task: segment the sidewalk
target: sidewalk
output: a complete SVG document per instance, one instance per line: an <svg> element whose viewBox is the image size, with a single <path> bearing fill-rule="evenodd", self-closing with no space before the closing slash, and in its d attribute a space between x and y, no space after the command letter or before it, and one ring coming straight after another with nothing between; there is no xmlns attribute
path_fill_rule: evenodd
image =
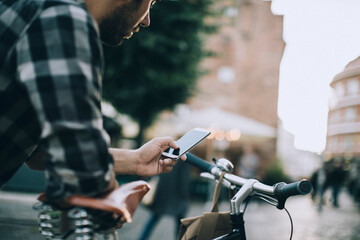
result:
<svg viewBox="0 0 360 240"><path fill-rule="evenodd" d="M12 193L10 192L0 191L0 239L3 240L32 239L42 239L38 234L37 217L37 213L32 209L32 205L37 202L36 199L36 195L32 194Z"/></svg>
<svg viewBox="0 0 360 240"><path fill-rule="evenodd" d="M340 208L336 209L326 205L321 213L318 213L315 206L309 197L294 197L289 199L286 206L292 217L294 224L294 231L293 240L360 240L360 215L358 210L353 204L350 198L343 192L340 199ZM32 206L36 201L36 195L32 194L23 194L0 191L0 240L35 239L43 239L39 234L37 228L37 212L32 210ZM256 202L248 206L245 216L247 236L248 240L287 240L290 236L290 221L285 211L281 211L267 204L260 204ZM133 219L133 223L125 224L123 228L119 230L120 239L133 240L137 239L149 215L148 210L140 206L137 210ZM164 217L156 228L150 240L175 240L174 231L175 227L172 218L168 217ZM209 205L199 202L192 202L187 216L196 216L209 209ZM220 204L220 210L228 210L228 203L224 202Z"/></svg>

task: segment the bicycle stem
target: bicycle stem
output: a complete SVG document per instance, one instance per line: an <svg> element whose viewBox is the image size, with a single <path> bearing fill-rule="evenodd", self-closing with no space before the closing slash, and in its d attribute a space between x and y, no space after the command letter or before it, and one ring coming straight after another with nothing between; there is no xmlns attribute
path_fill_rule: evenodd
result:
<svg viewBox="0 0 360 240"><path fill-rule="evenodd" d="M236 214L243 213L243 212L240 207L241 207L242 202L249 196L250 196L254 189L254 184L258 182L257 180L253 179L248 179L240 189L231 200L231 214Z"/></svg>

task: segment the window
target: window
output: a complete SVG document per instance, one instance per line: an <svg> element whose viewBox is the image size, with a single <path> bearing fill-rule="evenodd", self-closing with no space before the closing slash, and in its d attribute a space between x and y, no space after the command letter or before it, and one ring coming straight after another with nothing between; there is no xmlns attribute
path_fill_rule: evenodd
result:
<svg viewBox="0 0 360 240"><path fill-rule="evenodd" d="M335 136L333 137L328 139L329 143L328 141L328 147L330 151L335 151L337 149L338 141L337 137Z"/></svg>
<svg viewBox="0 0 360 240"><path fill-rule="evenodd" d="M344 141L344 147L345 151L352 151L352 150L354 146L353 138L350 136L345 136Z"/></svg>
<svg viewBox="0 0 360 240"><path fill-rule="evenodd" d="M232 83L234 81L235 77L235 73L232 67L228 66L224 66L220 67L217 73L219 81L223 83Z"/></svg>
<svg viewBox="0 0 360 240"><path fill-rule="evenodd" d="M350 78L352 79L348 79L347 82L346 89L347 87L347 95L351 96L356 95L359 93L359 80L356 78Z"/></svg>
<svg viewBox="0 0 360 240"><path fill-rule="evenodd" d="M352 122L356 120L356 108L352 107L348 107L350 108L346 108L345 111L345 121L348 122Z"/></svg>
<svg viewBox="0 0 360 240"><path fill-rule="evenodd" d="M356 145L357 149L358 152L360 148L360 134L355 134L354 139L354 144Z"/></svg>
<svg viewBox="0 0 360 240"><path fill-rule="evenodd" d="M335 86L335 91L337 96L340 97L344 96L345 92L345 90L342 83L340 82L341 83L337 83Z"/></svg>
<svg viewBox="0 0 360 240"><path fill-rule="evenodd" d="M229 17L234 18L238 16L238 9L234 7L227 7L224 11L225 16Z"/></svg>
<svg viewBox="0 0 360 240"><path fill-rule="evenodd" d="M335 110L337 111L333 111L330 118L330 123L335 124L335 123L339 123L340 121L340 114L339 110Z"/></svg>

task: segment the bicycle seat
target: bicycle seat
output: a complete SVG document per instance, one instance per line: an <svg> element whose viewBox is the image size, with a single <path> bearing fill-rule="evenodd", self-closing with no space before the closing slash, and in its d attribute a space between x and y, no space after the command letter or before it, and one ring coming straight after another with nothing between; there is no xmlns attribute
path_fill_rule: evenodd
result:
<svg viewBox="0 0 360 240"><path fill-rule="evenodd" d="M71 196L65 200L65 204L72 206L82 207L87 208L109 212L121 214L127 223L132 221L132 217L139 203L145 194L150 190L150 186L147 182L140 180L124 184L114 190L108 194L100 198L94 198L85 196L75 195ZM45 195L43 192L38 198L38 200L43 202L46 201Z"/></svg>

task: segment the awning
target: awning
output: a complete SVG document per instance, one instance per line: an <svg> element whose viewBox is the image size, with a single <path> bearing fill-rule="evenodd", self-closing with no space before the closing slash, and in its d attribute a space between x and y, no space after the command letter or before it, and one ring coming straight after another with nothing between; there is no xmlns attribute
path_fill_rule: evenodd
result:
<svg viewBox="0 0 360 240"><path fill-rule="evenodd" d="M225 131L229 131L233 129L238 129L241 133L242 136L250 136L270 138L276 138L276 129L273 127L252 119L223 110L217 107L212 107L210 108L196 110L184 109L175 111L173 116L159 120L149 131L150 135L155 135L160 136L162 132L166 135L171 134L175 135L186 132L193 128L197 127L211 129L217 129Z"/></svg>

